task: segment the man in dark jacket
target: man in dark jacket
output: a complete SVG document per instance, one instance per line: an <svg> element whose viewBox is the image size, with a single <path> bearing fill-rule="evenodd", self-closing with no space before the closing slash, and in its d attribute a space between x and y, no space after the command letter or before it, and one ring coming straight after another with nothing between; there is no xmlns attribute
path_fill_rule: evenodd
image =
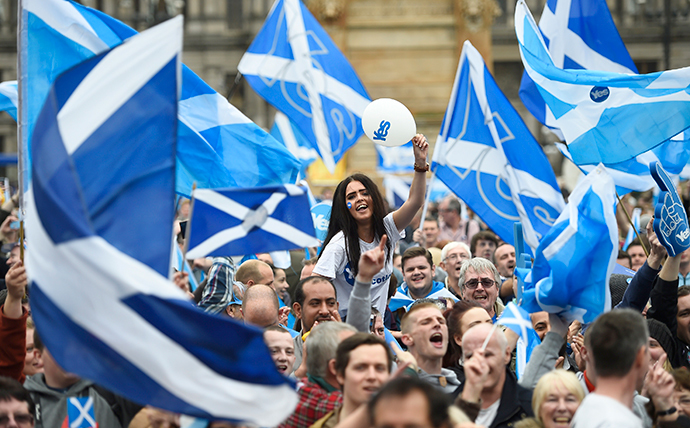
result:
<svg viewBox="0 0 690 428"><path fill-rule="evenodd" d="M462 345L466 380L456 392L459 396L455 402L478 424L489 428L510 427L517 421L533 415L531 405L532 391L518 385L515 377L507 367L511 359L511 353L507 345L507 341L503 332L487 324L479 324L469 329L462 338ZM483 344L491 335L485 348Z"/></svg>

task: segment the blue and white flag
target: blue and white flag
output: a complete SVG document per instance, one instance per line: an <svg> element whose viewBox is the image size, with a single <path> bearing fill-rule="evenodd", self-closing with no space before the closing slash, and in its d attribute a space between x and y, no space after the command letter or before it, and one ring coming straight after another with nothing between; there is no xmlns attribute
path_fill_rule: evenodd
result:
<svg viewBox="0 0 690 428"><path fill-rule="evenodd" d="M245 420L261 426L275 426L292 412L298 400L293 383L276 370L259 330L201 312L167 277L170 260L174 202L175 149L183 20L179 16L130 39L119 47L96 56L58 76L35 125L31 187L27 193L27 229L31 231L32 251L27 254L27 271L31 274L32 314L47 348L61 367L97 383L133 401L184 414L211 419Z"/></svg>
<svg viewBox="0 0 690 428"><path fill-rule="evenodd" d="M448 106L434 152L432 170L457 195L504 241L513 243L513 223L519 221L523 224L525 240L532 249L536 248L542 235L547 232L565 205L553 171L545 155L518 114L496 84L479 53L469 42L465 42Z"/></svg>
<svg viewBox="0 0 690 428"><path fill-rule="evenodd" d="M8 81L0 83L0 111L4 111L8 113L16 122L17 120L18 90L17 85L17 81Z"/></svg>
<svg viewBox="0 0 690 428"><path fill-rule="evenodd" d="M516 333L519 337L516 349L516 374L520 379L533 351L541 342L534 328L529 314L522 308L518 306L513 302L509 302L496 322L496 324L503 325Z"/></svg>
<svg viewBox="0 0 690 428"><path fill-rule="evenodd" d="M275 139L283 144L298 160L301 164L300 170L302 179L307 176L306 172L308 167L318 158L318 153L311 144L308 139L304 136L296 125L284 114L279 111L275 115L273 127L271 129L270 133Z"/></svg>
<svg viewBox="0 0 690 428"><path fill-rule="evenodd" d="M530 313L545 311L562 315L571 321L576 319L584 323L591 323L598 315L611 309L611 300L609 288L609 278L615 266L618 252L618 229L615 216L615 187L612 179L601 165L580 181L569 198L568 204L551 229L544 237L537 249L532 269L517 268L516 273L525 282L522 307Z"/></svg>
<svg viewBox="0 0 690 428"><path fill-rule="evenodd" d="M66 425L64 422L62 427L69 428L99 428L95 418L93 397L69 397L67 400L67 410Z"/></svg>
<svg viewBox="0 0 690 428"><path fill-rule="evenodd" d="M333 174L336 164L350 147L354 145L362 134L361 117L370 99L364 87L350 64L301 0L276 0L262 28L239 63L238 69L257 93L291 119L318 152L328 170Z"/></svg>
<svg viewBox="0 0 690 428"><path fill-rule="evenodd" d="M189 197L194 181L198 188L247 187L293 183L299 171L299 163L285 148L245 116L189 69L182 66L182 88L179 109L176 185L176 192ZM99 11L65 0L22 0L20 41L20 68L19 73L23 96L20 126L23 130L22 145L25 189L30 175L30 140L35 122L47 96L51 84L58 75L79 63L121 43L136 34L135 30Z"/></svg>
<svg viewBox="0 0 690 428"><path fill-rule="evenodd" d="M407 310L417 300L411 297L407 284L404 283L398 287L388 306L391 311L395 311L403 307ZM448 290L443 283L434 281L430 292L423 298L428 299L437 299L446 298L450 299L454 302L458 301L457 297Z"/></svg>
<svg viewBox="0 0 690 428"><path fill-rule="evenodd" d="M640 224L641 208L634 208L631 216L632 224L629 228L622 249L623 251L627 251L627 249L632 242L636 236L635 230L641 232L640 228Z"/></svg>
<svg viewBox="0 0 690 428"><path fill-rule="evenodd" d="M393 175L384 175L383 182L383 186L385 189L385 197L391 208L399 208L407 200L409 196L412 178L408 177ZM429 179L426 186L429 196L429 200L435 202L439 201L448 195L450 191L446 185L440 180ZM466 215L462 218L467 220L465 203L461 201L462 207L462 212Z"/></svg>
<svg viewBox="0 0 690 428"><path fill-rule="evenodd" d="M198 189L194 191L194 203L191 215L187 257L191 259L208 256L233 256L317 246L321 244L315 236L315 230L310 211L306 188L290 185L279 187L271 187L244 189Z"/></svg>
<svg viewBox="0 0 690 428"><path fill-rule="evenodd" d="M553 114L555 125L562 131L575 164L615 164L631 159L657 146L690 126L690 95L689 90L690 68L679 69L643 75L637 75L589 70L564 70L555 66L544 41L524 1L520 0L516 5L515 16L515 26L521 55L525 69Z"/></svg>
<svg viewBox="0 0 690 428"><path fill-rule="evenodd" d="M579 69L596 70L632 74L637 74L637 70L618 32L605 0L551 0L546 2L539 23L539 28L555 66L561 69ZM527 73L523 72L519 95L525 106L541 123L550 127L563 140L562 134L558 128L553 114Z"/></svg>
<svg viewBox="0 0 690 428"><path fill-rule="evenodd" d="M198 288L198 283L195 276L193 271L187 260L184 260L184 257L182 251L176 241L174 239L173 246L174 249L172 253L171 267L171 271L169 277L172 277L175 271L181 267L182 267L182 271L188 273L189 285L192 292Z"/></svg>

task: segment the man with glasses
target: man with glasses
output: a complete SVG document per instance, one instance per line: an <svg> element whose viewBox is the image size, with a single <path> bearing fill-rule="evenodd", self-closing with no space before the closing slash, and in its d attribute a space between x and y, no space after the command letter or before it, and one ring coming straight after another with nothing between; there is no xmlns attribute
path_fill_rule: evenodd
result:
<svg viewBox="0 0 690 428"><path fill-rule="evenodd" d="M461 204L459 200L453 196L449 196L441 201L439 205L440 225L440 233L438 237L438 241L448 240L461 242L469 244L473 236L480 231L479 224L474 220L463 220L461 216Z"/></svg>
<svg viewBox="0 0 690 428"><path fill-rule="evenodd" d="M504 306L498 298L498 288L501 282L500 274L494 265L489 260L477 257L462 263L459 274L459 284L461 284L461 296L463 300L474 301L480 304L489 314L494 322L498 319L504 308Z"/></svg>
<svg viewBox="0 0 690 428"><path fill-rule="evenodd" d="M6 377L0 376L0 427L5 428L30 427L34 427L34 422L35 406L28 391L16 380Z"/></svg>
<svg viewBox="0 0 690 428"><path fill-rule="evenodd" d="M462 295L461 287L459 283L460 269L463 261L471 259L472 255L467 244L460 242L451 242L444 246L442 250L440 267L447 273L446 284L447 288L460 300Z"/></svg>

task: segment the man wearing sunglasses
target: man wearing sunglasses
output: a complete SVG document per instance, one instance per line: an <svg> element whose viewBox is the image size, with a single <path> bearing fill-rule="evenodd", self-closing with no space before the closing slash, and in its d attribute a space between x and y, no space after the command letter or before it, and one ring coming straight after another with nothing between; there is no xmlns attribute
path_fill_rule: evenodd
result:
<svg viewBox="0 0 690 428"><path fill-rule="evenodd" d="M495 322L505 307L498 299L498 288L501 282L500 274L492 262L483 258L478 257L463 262L460 271L458 282L460 286L463 300L475 301L481 305L489 314Z"/></svg>

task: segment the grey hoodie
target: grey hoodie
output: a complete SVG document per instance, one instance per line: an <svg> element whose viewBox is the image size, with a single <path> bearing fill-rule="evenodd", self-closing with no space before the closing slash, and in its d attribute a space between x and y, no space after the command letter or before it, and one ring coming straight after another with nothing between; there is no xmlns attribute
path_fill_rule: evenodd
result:
<svg viewBox="0 0 690 428"><path fill-rule="evenodd" d="M45 378L43 374L37 374L26 378L24 386L30 393L36 405L36 419L35 428L60 428L67 415L67 398L72 397L93 397L95 419L98 424L99 428L126 428L131 420L141 407L95 385L89 380L81 379L74 384L65 391L58 391L48 387L45 383Z"/></svg>

